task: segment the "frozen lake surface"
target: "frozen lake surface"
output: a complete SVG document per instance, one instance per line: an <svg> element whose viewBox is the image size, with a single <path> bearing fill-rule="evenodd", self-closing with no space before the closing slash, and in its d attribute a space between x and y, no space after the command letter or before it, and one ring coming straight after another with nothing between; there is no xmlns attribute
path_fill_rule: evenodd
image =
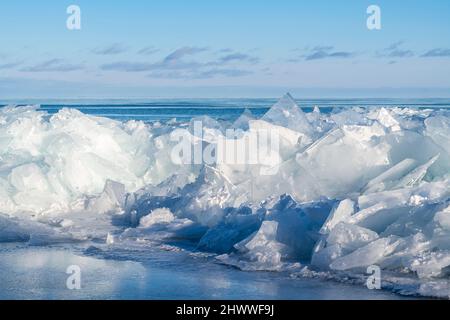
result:
<svg viewBox="0 0 450 320"><path fill-rule="evenodd" d="M141 262L122 260L101 259L75 254L70 248L54 247L29 247L25 245L9 244L0 246L0 299L239 299L325 299L403 299L403 297L385 291L369 290L362 286L349 285L316 279L292 279L287 274L267 272L246 272L191 256L182 252L170 252L156 251L151 253ZM76 265L81 268L81 290L69 290L65 285L69 276L66 272L67 266Z"/></svg>

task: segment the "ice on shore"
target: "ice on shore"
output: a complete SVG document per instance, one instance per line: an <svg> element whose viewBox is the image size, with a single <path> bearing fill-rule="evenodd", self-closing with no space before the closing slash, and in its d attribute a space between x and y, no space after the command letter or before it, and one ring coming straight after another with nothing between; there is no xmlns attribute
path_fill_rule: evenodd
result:
<svg viewBox="0 0 450 320"><path fill-rule="evenodd" d="M407 108L342 108L326 114L317 109L311 114L304 113L290 95L286 95L261 118L257 120L248 110L232 125L206 117L199 118L183 123L145 123L138 121L121 122L87 115L73 109L63 109L54 115L48 115L37 107L5 107L0 109L0 242L24 241L34 245L100 239L112 247L135 240L136 244L151 242L185 241L196 250L217 254L217 260L247 270L281 270L302 264L321 271L363 273L369 265L378 265L384 270L430 281L448 279L450 267L450 114L447 110L427 110ZM232 142L242 149L250 135L270 131L278 135L279 143L266 150L264 159L257 163L175 163L171 153L178 142L171 139L171 133L183 128L193 149L208 150ZM423 285L418 293L432 294L435 287L442 297L441 286ZM226 135L226 129L240 129L244 136L231 138ZM202 122L201 131L195 130L196 121ZM257 144L252 146L258 153L263 146Z"/></svg>
<svg viewBox="0 0 450 320"><path fill-rule="evenodd" d="M313 129L305 114L301 109L296 103L292 96L288 93L279 100L262 118L262 120L286 128L297 131L307 136L310 136L314 134Z"/></svg>

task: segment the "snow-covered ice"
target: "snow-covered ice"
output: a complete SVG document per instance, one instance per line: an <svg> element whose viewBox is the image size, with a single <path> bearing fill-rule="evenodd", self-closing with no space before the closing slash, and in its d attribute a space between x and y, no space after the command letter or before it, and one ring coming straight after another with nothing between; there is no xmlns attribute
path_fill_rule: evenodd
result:
<svg viewBox="0 0 450 320"><path fill-rule="evenodd" d="M383 272L390 275L385 287L401 291L404 278L417 285L413 293L428 296L450 297L450 110L407 108L337 108L330 114L321 113L319 108L306 115L288 93L259 120L248 110L234 123L222 122L205 116L185 122L149 123L134 121L122 122L84 114L74 109L65 108L51 116L35 106L0 108L0 242L27 242L35 246L66 242L72 243L96 241L112 248L170 244L215 255L217 261L247 270L289 270L298 274L338 276L344 274L363 275L371 264L380 266ZM256 132L275 131L280 138L276 149L270 149L264 163L175 163L172 152L177 143L170 134L179 129L186 130L193 148L203 151L242 139ZM229 138L226 129L239 129L244 133L243 138ZM195 121L203 123L200 133L195 130ZM252 145L258 151L265 146Z"/></svg>

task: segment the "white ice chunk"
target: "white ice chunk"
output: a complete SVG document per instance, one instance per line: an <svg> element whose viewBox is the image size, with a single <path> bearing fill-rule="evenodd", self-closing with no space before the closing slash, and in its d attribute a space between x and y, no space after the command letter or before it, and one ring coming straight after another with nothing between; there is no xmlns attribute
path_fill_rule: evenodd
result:
<svg viewBox="0 0 450 320"><path fill-rule="evenodd" d="M235 245L236 248L242 256L241 258L248 263L251 263L254 270L279 270L282 266L282 257L286 255L285 251L287 247L276 240L278 227L278 223L275 221L264 221L258 231L253 235ZM221 258L222 262L226 262L230 257L226 255Z"/></svg>
<svg viewBox="0 0 450 320"><path fill-rule="evenodd" d="M439 116L434 116L426 119L425 121L426 129L425 133L432 138L434 142L440 146L450 155L450 121L449 117Z"/></svg>
<svg viewBox="0 0 450 320"><path fill-rule="evenodd" d="M301 133L307 136L313 136L313 130L304 113L298 106L292 97L292 96L288 93L280 99L261 119L272 123Z"/></svg>
<svg viewBox="0 0 450 320"><path fill-rule="evenodd" d="M419 257L415 258L411 263L411 270L416 272L419 278L424 278L437 277L443 275L447 275L447 273L442 274L444 269L450 266L450 251L444 251L442 252L433 252L424 254Z"/></svg>
<svg viewBox="0 0 450 320"><path fill-rule="evenodd" d="M395 187L395 188L404 187L410 187L417 186L423 179L432 165L437 161L440 156L440 153L432 158L424 164L416 168L411 172L407 175L401 179Z"/></svg>
<svg viewBox="0 0 450 320"><path fill-rule="evenodd" d="M338 204L334 207L320 231L321 234L327 234L339 223L345 221L349 218L354 214L354 210L355 204L351 199L345 199Z"/></svg>
<svg viewBox="0 0 450 320"><path fill-rule="evenodd" d="M140 220L139 227L143 228L147 228L156 224L167 224L173 221L175 218L173 214L169 209L165 208L162 208L151 211L148 215L141 218Z"/></svg>
<svg viewBox="0 0 450 320"><path fill-rule="evenodd" d="M369 266L374 265L381 262L384 258L393 253L398 245L400 244L400 240L396 237L390 236L392 237L378 239L355 251L347 255L338 258L330 264L330 268L336 270L346 270L365 267Z"/></svg>
<svg viewBox="0 0 450 320"><path fill-rule="evenodd" d="M251 120L255 120L255 118L250 109L245 109L245 110L239 117L239 118L235 120L232 126L232 128L236 129L247 130L249 129L249 123Z"/></svg>
<svg viewBox="0 0 450 320"><path fill-rule="evenodd" d="M339 245L344 251L350 252L355 250L368 244L369 243L378 239L378 234L375 232L368 229L351 224L341 222L332 230L327 238L327 245L333 246L334 245Z"/></svg>
<svg viewBox="0 0 450 320"><path fill-rule="evenodd" d="M124 207L126 194L124 185L115 181L107 180L103 191L99 197L92 199L88 206L90 210L96 212L101 213L105 213L117 210L121 211Z"/></svg>
<svg viewBox="0 0 450 320"><path fill-rule="evenodd" d="M404 159L404 160L395 165L384 172L380 175L373 179L369 181L367 185L364 187L363 192L366 193L380 192L385 190L385 189L390 187L390 186L394 181L398 180L403 177L415 167L417 162L413 159Z"/></svg>
<svg viewBox="0 0 450 320"><path fill-rule="evenodd" d="M333 246L328 246L325 248L319 251L312 256L311 263L314 266L320 269L323 269L327 270L330 268L330 264L335 260L343 255L343 253L342 249L340 245L331 245Z"/></svg>
<svg viewBox="0 0 450 320"><path fill-rule="evenodd" d="M383 108L379 109L377 112L376 120L380 123L385 127L390 129L393 132L402 130L400 124L391 113L390 111L383 107Z"/></svg>

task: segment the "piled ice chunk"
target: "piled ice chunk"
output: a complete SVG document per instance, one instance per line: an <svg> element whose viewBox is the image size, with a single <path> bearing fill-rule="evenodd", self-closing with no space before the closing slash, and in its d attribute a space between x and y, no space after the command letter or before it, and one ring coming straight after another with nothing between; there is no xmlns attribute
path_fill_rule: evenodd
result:
<svg viewBox="0 0 450 320"><path fill-rule="evenodd" d="M15 214L22 212L36 213L69 211L75 201L87 196L93 196L101 193L107 180L122 184L124 191L135 191L148 184L156 184L177 173L175 165L170 167L170 139L163 135L153 138L152 127L136 121L123 123L104 118L85 115L74 109L63 109L50 118L36 107L4 107L0 111L0 212Z"/></svg>
<svg viewBox="0 0 450 320"><path fill-rule="evenodd" d="M0 216L0 241L32 241L34 225L24 221L37 220L39 232L34 236L35 243L61 239L64 232L77 230L77 224L83 224L82 211L88 216L102 214L110 215L111 228L101 227L106 243L116 246L122 241L187 241L199 250L220 254L218 260L249 270L279 270L299 262L315 269L340 272L364 272L368 266L375 264L386 270L399 271L424 279L449 276L450 259L450 112L443 110L426 110L406 108L340 108L327 115L316 108L312 114L305 114L288 94L258 120L248 110L233 124L222 123L205 116L186 123L146 124L134 121L124 123L86 115L71 109L63 109L51 117L35 107L0 108L0 212L10 216ZM216 163L178 162L173 160L173 151L179 141L173 139L172 132L185 128L191 150L210 151L215 157ZM263 161L234 162L220 161L218 155L229 152L223 147L234 144L238 151L250 147ZM73 225L59 224L54 235L47 230L53 226L50 217L76 215ZM268 148L251 138L263 136L267 132L276 133L276 142ZM239 129L241 134L235 137L227 136L227 129ZM195 129L198 122L202 124L201 131Z"/></svg>

